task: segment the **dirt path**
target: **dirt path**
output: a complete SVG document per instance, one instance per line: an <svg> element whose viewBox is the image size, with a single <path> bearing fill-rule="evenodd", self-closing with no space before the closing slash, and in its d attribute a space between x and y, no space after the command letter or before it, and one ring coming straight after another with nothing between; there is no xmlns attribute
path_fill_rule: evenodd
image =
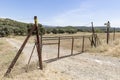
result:
<svg viewBox="0 0 120 80"><path fill-rule="evenodd" d="M69 75L70 77L71 78L66 80L120 80L120 60L119 58L111 57L98 56L94 55L90 55L87 53L77 55L66 57L64 59L64 57L58 60L52 58L56 58L57 56L57 47L55 46L43 46L43 61L47 63L47 67L48 65L50 70L50 68L57 70L58 72L56 73L60 73L64 75ZM26 64L29 58L28 56L29 56L31 51L34 44L27 44L26 48L23 52L25 56L26 60L25 62ZM6 39L9 43L18 49L21 45L22 43L14 39ZM62 47L61 49L61 56L70 54L70 50L64 50ZM37 53L35 52L32 58L32 61L37 61ZM75 50L74 53L77 53ZM51 80L50 78L49 80ZM58 77L59 79L59 76Z"/></svg>

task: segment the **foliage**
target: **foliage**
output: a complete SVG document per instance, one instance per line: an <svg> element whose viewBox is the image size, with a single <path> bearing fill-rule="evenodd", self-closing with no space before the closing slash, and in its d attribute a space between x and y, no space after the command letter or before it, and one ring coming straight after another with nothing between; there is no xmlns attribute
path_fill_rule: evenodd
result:
<svg viewBox="0 0 120 80"><path fill-rule="evenodd" d="M78 32L76 28L72 26L67 26L65 27L46 27L45 29L47 34L51 33L56 34L63 34L64 33L73 34L77 32Z"/></svg>
<svg viewBox="0 0 120 80"><path fill-rule="evenodd" d="M58 32L58 30L57 29L53 29L52 32L53 34L57 34Z"/></svg>
<svg viewBox="0 0 120 80"><path fill-rule="evenodd" d="M50 29L46 29L46 33L49 34L51 33L51 30Z"/></svg>
<svg viewBox="0 0 120 80"><path fill-rule="evenodd" d="M41 25L43 24L38 24L39 30L40 33L38 34L43 35L45 34L45 28Z"/></svg>
<svg viewBox="0 0 120 80"><path fill-rule="evenodd" d="M23 35L21 36L27 35L29 31L30 31L33 26L34 25L30 23L26 23L18 22L7 18L5 19L0 19L0 36L3 37L11 35ZM45 34L45 30L42 26L41 24L38 24L39 29L40 33L41 34ZM32 33L35 34L35 32Z"/></svg>
<svg viewBox="0 0 120 80"><path fill-rule="evenodd" d="M34 25L35 24L30 23L26 23L20 22L13 20L7 18L5 19L0 18L0 36L3 37L11 35L21 35L23 36L28 34ZM44 28L42 24L38 24L39 31L40 33L38 34L43 35L46 33L49 34L51 33L56 34L62 34L64 33L73 34L77 32L92 32L92 31L91 27L81 26L66 26L62 27L58 26L54 27L56 26L50 26L52 27L48 26L47 27L45 26ZM100 33L106 32L106 27L102 26L98 27L95 27L95 32ZM114 30L114 28L110 28L110 32L113 32ZM116 28L116 32L120 32L120 29L118 28ZM36 34L35 30L32 34L34 34L32 35Z"/></svg>
<svg viewBox="0 0 120 80"><path fill-rule="evenodd" d="M66 32L65 31L64 29L58 29L58 33L62 34Z"/></svg>
<svg viewBox="0 0 120 80"><path fill-rule="evenodd" d="M95 29L95 32L98 33L102 33L103 31L99 29Z"/></svg>
<svg viewBox="0 0 120 80"><path fill-rule="evenodd" d="M77 29L71 26L67 26L65 32L71 34L73 34L77 32Z"/></svg>
<svg viewBox="0 0 120 80"><path fill-rule="evenodd" d="M42 25L43 24L38 24L39 33L40 35L44 35L45 34L45 30ZM31 23L27 25L27 33L31 32L30 31L34 25L35 24L31 24ZM37 33L35 31L31 34L35 35Z"/></svg>

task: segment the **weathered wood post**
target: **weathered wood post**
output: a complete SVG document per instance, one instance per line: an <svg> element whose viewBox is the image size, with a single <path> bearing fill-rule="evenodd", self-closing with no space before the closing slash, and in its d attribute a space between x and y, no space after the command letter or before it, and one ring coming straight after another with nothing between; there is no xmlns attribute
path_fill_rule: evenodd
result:
<svg viewBox="0 0 120 80"><path fill-rule="evenodd" d="M91 45L93 48L93 44L96 48L96 42L95 39L96 41L95 37L96 39L95 34L95 30L94 29L93 22L91 22L92 28L92 38Z"/></svg>
<svg viewBox="0 0 120 80"><path fill-rule="evenodd" d="M97 34L95 34L95 48L97 45Z"/></svg>
<svg viewBox="0 0 120 80"><path fill-rule="evenodd" d="M110 22L109 21L103 25L106 25L107 29L107 36L106 41L108 45L109 42L109 37L110 39L109 32L110 26Z"/></svg>
<svg viewBox="0 0 120 80"><path fill-rule="evenodd" d="M93 22L91 22L92 28L92 34L95 34L94 25L93 27Z"/></svg>
<svg viewBox="0 0 120 80"><path fill-rule="evenodd" d="M41 36L39 36L39 32L38 25L37 16L34 16L34 20L35 24L34 26L36 27L36 33L37 43L36 41L37 45L37 49L39 62L39 68L42 70L43 69L42 64L42 54L41 50L42 48L42 44L40 40L41 40Z"/></svg>
<svg viewBox="0 0 120 80"><path fill-rule="evenodd" d="M84 44L85 36L83 36L82 47L82 52L84 52Z"/></svg>
<svg viewBox="0 0 120 80"><path fill-rule="evenodd" d="M35 29L36 31L36 27L34 26L33 26L25 40L18 51L16 55L9 66L5 74L4 73L4 77L8 76L9 75L11 71L18 59L21 54L21 53L23 50L28 40L32 34Z"/></svg>
<svg viewBox="0 0 120 80"><path fill-rule="evenodd" d="M58 39L58 59L60 56L60 36Z"/></svg>
<svg viewBox="0 0 120 80"><path fill-rule="evenodd" d="M73 55L73 51L74 45L74 37L72 37L72 44L71 51L71 55Z"/></svg>

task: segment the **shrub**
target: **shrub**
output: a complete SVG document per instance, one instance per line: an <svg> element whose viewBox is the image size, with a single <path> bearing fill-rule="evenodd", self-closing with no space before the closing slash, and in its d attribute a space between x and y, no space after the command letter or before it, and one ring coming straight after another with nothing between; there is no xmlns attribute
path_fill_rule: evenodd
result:
<svg viewBox="0 0 120 80"><path fill-rule="evenodd" d="M57 34L58 32L58 30L57 29L53 29L52 32L53 34Z"/></svg>

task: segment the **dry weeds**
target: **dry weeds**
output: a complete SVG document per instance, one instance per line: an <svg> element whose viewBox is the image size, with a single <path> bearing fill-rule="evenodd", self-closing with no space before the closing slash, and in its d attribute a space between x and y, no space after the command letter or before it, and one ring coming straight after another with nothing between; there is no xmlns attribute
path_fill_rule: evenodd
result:
<svg viewBox="0 0 120 80"><path fill-rule="evenodd" d="M6 39L1 38L3 39L0 39L0 80L1 78L5 72L7 67L8 67L8 66L12 59L15 54L14 50L15 52L15 49L8 44L5 40Z"/></svg>
<svg viewBox="0 0 120 80"><path fill-rule="evenodd" d="M54 67L53 69L51 65L51 67L44 64L44 70L42 71L37 68L38 66L36 62L30 64L29 67L28 71L26 74L26 69L28 65L25 65L24 62L25 61L23 56L20 56L20 57L12 70L11 75L10 73L9 78L7 78L3 77L9 65L14 57L16 52L17 52L16 48L12 47L3 37L1 40L0 38L0 50L1 48L0 53L0 80L2 79L3 80L71 80L70 76L66 75L64 75L61 73L59 72L61 71L54 70Z"/></svg>
<svg viewBox="0 0 120 80"><path fill-rule="evenodd" d="M118 46L119 44L120 33L116 33L115 37L115 41L113 41L113 33L110 33L110 39L109 44L110 45L106 44L106 33L97 33L98 36L101 42L101 45L99 45L95 48L94 46L92 49L90 41L88 38L85 38L85 49L83 49L87 52L89 52L93 54L100 54L104 55L103 54L105 55L114 56L118 57L119 55L119 48L115 46ZM80 33L72 34L47 34L43 36L47 37L54 36L52 37L58 36L56 37L61 36L80 36L87 35L91 35L91 33L79 32ZM74 44L74 50L78 51L79 52L83 51L82 50L82 38L80 39L75 39ZM61 45L60 43L61 47L62 47L66 49L71 49L72 39L68 40L61 40ZM24 40L26 36L15 36L14 38L21 41L25 41ZM34 43L35 36L32 36L29 41L30 43ZM58 41L59 40L54 41L50 40L52 41L42 41L45 43L54 43L52 42L57 43ZM111 50L113 48L115 47L117 49L113 49L112 51L108 51Z"/></svg>
<svg viewBox="0 0 120 80"><path fill-rule="evenodd" d="M9 78L7 80L72 80L72 79L69 73L72 71L73 71L72 73L74 73L74 76L79 76L78 80L79 80L80 76L82 75L85 74L86 77L86 74L89 75L91 72L89 74L88 71L90 71L93 70L97 68L97 70L95 71L95 73L93 73L94 71L92 73L94 74L94 77L96 77L95 79L92 80L96 80L96 78L98 78L99 75L97 75L97 77L95 75L99 73L101 74L101 71L100 70L106 71L106 74L107 74L107 72L106 69L108 68L108 72L109 72L109 70L113 69L113 68L111 68L109 69L110 68L105 66L104 67L102 65L100 66L101 69L99 70L98 66L99 67L98 64L94 64L95 65L95 68L93 68L93 65L90 64L92 63L90 60L91 60L96 63L94 60L94 58L89 59L90 56L85 55L85 57L84 57L83 59L81 58L82 55L77 56L76 57L74 56L74 57L71 57L66 59L64 59L57 62L51 63L52 66L49 65L49 64L46 65L46 64L44 64L44 70L43 71L38 71L36 68L37 66L36 65L37 63L33 63L30 65L30 68L28 73L25 73L25 70L26 70L26 65L24 65L21 63L20 62L18 64L16 64L16 68L14 68L14 70L12 71L12 76L15 76L13 78ZM111 50L111 45L113 47L114 46L114 49L116 49L117 47L119 48L118 46L119 46L119 40L117 40L112 43L110 45L107 45L107 44L103 44L96 48L93 48L93 51L94 51L94 49L96 49L96 52L94 53L95 54L100 47L101 47L101 50L103 50L102 53L105 54L105 52L107 52L110 51L111 52L110 50ZM69 41L66 40L66 41L64 41L60 44L63 45L63 47L66 46L65 48L67 49L67 48L70 48L69 44L72 42L70 40ZM51 47L49 47L49 50L52 50L51 53L54 52L56 50L56 48L53 48L51 49ZM76 46L77 45L77 48L79 48L79 44L78 44L78 41L77 40L74 46ZM83 63L84 63L85 60L85 63L87 67L85 68L82 65L84 65ZM83 80L85 79L85 80L87 80L87 78L88 78L88 80L90 80L91 78L88 78L88 76L87 77L86 79L85 78L83 78ZM99 63L98 59L95 59L95 60L97 60L97 63ZM109 77L112 76L112 73L109 75ZM63 69L63 71L62 72L58 70L60 70ZM81 75L77 74L76 74L81 72ZM104 65L106 65L107 62L106 61ZM105 49L104 49L104 46L107 46L107 47L105 47ZM92 66L90 69L89 66ZM46 52L49 53L51 55L50 52ZM80 68L83 67L82 70ZM102 76L104 75L102 72ZM71 74L73 78L73 74ZM103 42L106 42L103 40ZM53 55L56 55L53 53ZM86 57L88 57L87 60ZM77 78L74 79L77 80ZM114 67L115 70L116 68ZM86 41L87 43L88 41ZM84 60L84 58L86 59ZM80 65L79 67L78 65ZM62 67L60 67L61 65ZM64 69L66 70L64 71ZM74 69L76 70L74 71ZM87 69L89 70L87 71ZM98 71L98 72L96 72L96 71ZM64 74L66 72L66 74ZM113 75L113 77L115 76ZM108 77L107 79L109 79ZM114 80L115 78L113 78ZM88 46L85 46L88 47ZM65 51L62 51L65 52ZM80 70L80 71L77 71ZM84 71L87 71L87 72ZM119 77L116 75L116 76ZM104 77L101 77L104 78ZM76 63L74 64L74 63ZM75 64L77 64L75 65ZM90 65L88 66L88 65ZM55 66L53 67L53 66ZM110 66L110 67L112 67ZM56 67L56 69L55 68ZM59 69L59 68L61 68ZM114 73L114 71L113 72ZM95 73L97 73L95 74ZM83 77L85 77L83 76ZM106 78L106 76L105 77ZM80 42L79 42L80 43ZM90 45L90 44L89 44ZM56 47L56 46L55 46ZM68 47L67 46L68 46ZM116 47L115 47L116 46ZM92 52L92 51L91 51ZM104 57L103 57L104 58ZM75 61L74 61L75 60ZM90 61L90 62L89 61ZM77 67L77 68L76 68ZM103 69L104 68L104 69ZM66 71L67 71L67 72ZM68 72L68 73L67 72ZM88 74L87 73L88 73ZM67 74L68 74L68 75ZM112 79L112 78L111 79ZM116 79L117 79L117 78Z"/></svg>

